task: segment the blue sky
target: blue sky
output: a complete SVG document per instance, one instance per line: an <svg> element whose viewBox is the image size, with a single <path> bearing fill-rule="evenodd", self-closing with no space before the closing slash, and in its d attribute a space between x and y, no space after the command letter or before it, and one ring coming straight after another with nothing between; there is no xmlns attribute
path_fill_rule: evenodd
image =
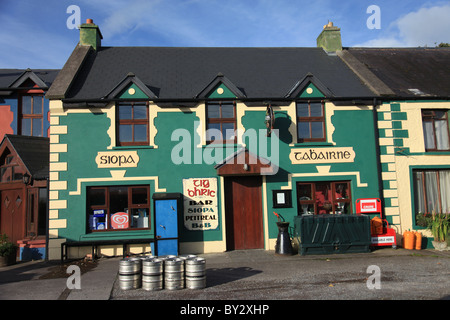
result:
<svg viewBox="0 0 450 320"><path fill-rule="evenodd" d="M90 17L100 28L103 35L102 46L144 46L233 47L315 47L317 37L325 24L331 21L341 29L343 46L408 47L427 46L432 47L441 42L450 42L450 1L432 0L428 1L408 0L395 1L389 0L317 0L313 1L293 0L134 0L127 1L111 0L48 0L0 0L0 20L2 24L0 31L0 68L61 68L78 42L79 30L68 28L67 21L72 22L73 12L66 13L69 6L74 5L79 8L82 24ZM373 4L379 7L380 29L369 29L367 23L375 12L366 10Z"/></svg>

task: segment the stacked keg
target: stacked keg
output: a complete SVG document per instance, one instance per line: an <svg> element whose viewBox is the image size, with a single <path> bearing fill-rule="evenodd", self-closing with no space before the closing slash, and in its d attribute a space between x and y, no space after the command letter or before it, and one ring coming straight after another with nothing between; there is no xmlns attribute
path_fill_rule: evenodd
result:
<svg viewBox="0 0 450 320"><path fill-rule="evenodd" d="M121 290L127 290L140 288L142 280L141 270L142 266L141 259L139 258L125 258L120 261L119 266L119 282Z"/></svg>
<svg viewBox="0 0 450 320"><path fill-rule="evenodd" d="M191 289L201 289L206 287L206 262L204 258L198 257L194 257L192 258L188 258L185 262L185 268L186 288Z"/></svg>
<svg viewBox="0 0 450 320"><path fill-rule="evenodd" d="M147 291L156 291L164 288L168 290L177 290L185 288L192 289L201 289L206 287L206 263L205 259L194 255L186 255L180 256L168 255L157 257L150 256L139 258L125 258L120 261L119 268L119 278L120 288L123 290L137 289L141 287Z"/></svg>
<svg viewBox="0 0 450 320"><path fill-rule="evenodd" d="M163 260L156 258L149 257L142 260L142 287L144 290L151 291L161 290L163 287Z"/></svg>
<svg viewBox="0 0 450 320"><path fill-rule="evenodd" d="M175 257L176 258L169 258L164 261L164 283L165 289L172 290L176 290L184 288L184 263L183 259Z"/></svg>

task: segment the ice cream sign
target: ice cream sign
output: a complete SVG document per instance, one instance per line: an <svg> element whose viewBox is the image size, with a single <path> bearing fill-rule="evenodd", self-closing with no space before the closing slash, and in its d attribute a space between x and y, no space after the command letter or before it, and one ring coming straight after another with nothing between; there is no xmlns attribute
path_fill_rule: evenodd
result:
<svg viewBox="0 0 450 320"><path fill-rule="evenodd" d="M201 230L216 229L218 226L218 212L217 189L217 178L191 178L189 179L183 179L184 211L184 225L189 230Z"/></svg>
<svg viewBox="0 0 450 320"><path fill-rule="evenodd" d="M129 226L129 218L128 213L122 212L118 212L112 215L111 216L111 227L114 229L127 229Z"/></svg>

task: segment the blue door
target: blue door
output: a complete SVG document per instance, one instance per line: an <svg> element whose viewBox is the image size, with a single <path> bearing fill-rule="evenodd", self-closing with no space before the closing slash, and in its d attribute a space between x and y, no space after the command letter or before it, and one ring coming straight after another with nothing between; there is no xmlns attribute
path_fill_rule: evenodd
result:
<svg viewBox="0 0 450 320"><path fill-rule="evenodd" d="M178 255L178 219L177 200L155 200L155 222L157 253L158 256L167 255Z"/></svg>

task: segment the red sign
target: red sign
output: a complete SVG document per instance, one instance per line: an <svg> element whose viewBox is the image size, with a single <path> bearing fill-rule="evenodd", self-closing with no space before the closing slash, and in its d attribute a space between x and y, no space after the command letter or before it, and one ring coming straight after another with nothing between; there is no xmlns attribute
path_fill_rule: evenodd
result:
<svg viewBox="0 0 450 320"><path fill-rule="evenodd" d="M381 213L381 203L380 199L376 198L370 198L366 199L357 199L356 204L356 213Z"/></svg>
<svg viewBox="0 0 450 320"><path fill-rule="evenodd" d="M122 212L118 212L112 215L111 216L111 227L114 229L125 229L129 227L129 218L128 213Z"/></svg>

